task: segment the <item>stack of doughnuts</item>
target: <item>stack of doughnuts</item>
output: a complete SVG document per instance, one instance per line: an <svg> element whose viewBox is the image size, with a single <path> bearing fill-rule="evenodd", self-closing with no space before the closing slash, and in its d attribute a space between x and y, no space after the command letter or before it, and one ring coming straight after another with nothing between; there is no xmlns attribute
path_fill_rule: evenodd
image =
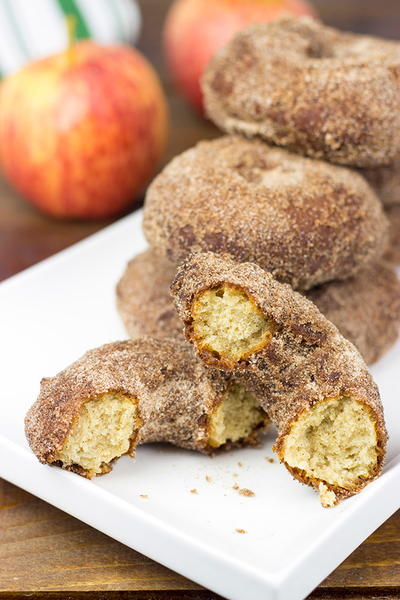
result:
<svg viewBox="0 0 400 600"><path fill-rule="evenodd" d="M212 60L203 78L203 90L208 115L224 133L218 140L203 141L172 160L149 186L145 201L143 229L150 248L130 261L117 286L117 306L131 340L95 348L55 377L42 381L41 393L26 417L26 434L31 447L42 462L57 465L90 478L107 472L121 454L133 455L137 444L163 440L184 448L204 452L257 443L271 422L279 429L274 451L293 477L319 491L322 506L330 506L358 492L382 472L387 436L379 393L366 365L377 361L398 339L400 323L400 284L393 266L400 263L400 44L335 31L308 17L252 26L236 35Z"/></svg>
<svg viewBox="0 0 400 600"><path fill-rule="evenodd" d="M359 169L380 198L394 227L399 223L398 210L400 203L400 156L399 73L400 43L367 36L344 33L323 25L309 16L298 19L287 19L267 25L255 25L239 33L211 62L203 80L203 90L208 116L224 131L262 139L300 154ZM388 258L400 264L398 251L388 253ZM398 239L392 242L398 245Z"/></svg>
<svg viewBox="0 0 400 600"><path fill-rule="evenodd" d="M399 284L394 267L400 260L400 112L400 43L336 31L309 17L287 19L242 30L212 59L202 81L207 114L227 135L213 141L204 141L174 159L150 185L146 198L143 227L152 250L130 263L117 288L118 306L131 336L150 332L173 336L180 328L165 285L175 268L191 252L211 251L226 254L239 262L252 261L312 299L321 310L358 349L368 364L377 361L397 339L400 325ZM131 303L146 305L146 315L139 315ZM136 285L135 299L130 290Z"/></svg>

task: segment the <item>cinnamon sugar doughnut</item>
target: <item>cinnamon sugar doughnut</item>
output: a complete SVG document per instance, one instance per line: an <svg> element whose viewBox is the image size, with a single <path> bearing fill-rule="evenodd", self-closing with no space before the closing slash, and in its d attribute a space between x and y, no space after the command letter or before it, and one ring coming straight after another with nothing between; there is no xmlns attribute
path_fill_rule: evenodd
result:
<svg viewBox="0 0 400 600"><path fill-rule="evenodd" d="M360 169L359 172L364 176L379 198L386 208L396 205L400 205L400 161L396 161L396 162L388 166L366 169Z"/></svg>
<svg viewBox="0 0 400 600"><path fill-rule="evenodd" d="M367 36L345 33L323 25L309 17L283 19L274 23L254 25L238 33L210 62L202 81L206 113L225 132L261 137L268 141L305 155L341 164L362 167L372 167L390 164L400 156L400 43Z"/></svg>
<svg viewBox="0 0 400 600"><path fill-rule="evenodd" d="M151 248L131 259L117 285L116 292L117 308L130 338L138 338L144 336L153 336L159 338L183 338L183 327L174 307L169 289L176 271L176 266L156 250Z"/></svg>
<svg viewBox="0 0 400 600"><path fill-rule="evenodd" d="M323 315L337 327L342 335L356 346L366 362L370 364L378 360L398 339L400 328L400 282L393 270L382 263L368 267L356 276L342 281L333 281L309 290L306 296L314 302ZM183 338L182 324L173 305L169 287L176 273L176 266L153 249L149 249L130 261L117 287L117 302L119 312L130 337L135 338L145 335L153 335L157 337Z"/></svg>
<svg viewBox="0 0 400 600"><path fill-rule="evenodd" d="M389 222L389 243L384 257L388 262L390 264L396 266L400 266L400 206L393 206L387 208L386 212Z"/></svg>
<svg viewBox="0 0 400 600"><path fill-rule="evenodd" d="M378 389L359 353L318 310L313 303L287 285L277 282L270 273L251 263L239 264L211 253L195 254L179 267L171 288L178 312L184 324L186 335L206 364L247 374L260 394L261 404L278 428L275 450L280 459L297 479L318 489L323 505L330 506L342 498L355 494L381 472L387 437Z"/></svg>
<svg viewBox="0 0 400 600"><path fill-rule="evenodd" d="M382 262L369 266L356 276L343 281L334 281L312 289L307 292L307 297L314 302L323 315L337 327L342 336L354 344L367 364L371 364L378 360L397 341L400 331L400 282L394 270Z"/></svg>
<svg viewBox="0 0 400 600"><path fill-rule="evenodd" d="M237 136L227 136L216 140L202 142L174 159L151 184L146 197L143 228L149 243L174 262L179 262L192 251L209 250L228 254L240 261L248 260L273 273L277 279L291 283L294 288L306 289L333 279L343 279L355 274L381 254L386 243L387 222L381 204L363 178L353 171L295 155L281 149L270 147L258 140L246 140Z"/></svg>
<svg viewBox="0 0 400 600"><path fill-rule="evenodd" d="M42 463L54 464L89 478L109 472L114 461L123 454L134 456L136 444L150 442L169 442L181 447L208 453L219 447L227 447L233 444L255 444L269 421L254 395L233 378L205 368L193 355L188 345L174 341L147 338L133 341L115 342L90 351L53 378L42 379L39 397L26 415L25 430L30 447Z"/></svg>

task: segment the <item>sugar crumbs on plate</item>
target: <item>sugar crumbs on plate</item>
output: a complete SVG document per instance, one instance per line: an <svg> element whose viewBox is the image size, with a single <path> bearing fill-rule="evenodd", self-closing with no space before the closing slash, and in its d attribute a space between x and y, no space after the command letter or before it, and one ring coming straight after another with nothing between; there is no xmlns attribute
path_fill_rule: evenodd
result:
<svg viewBox="0 0 400 600"><path fill-rule="evenodd" d="M144 499L148 499L149 495L148 497L148 494L139 494L139 497Z"/></svg>
<svg viewBox="0 0 400 600"><path fill-rule="evenodd" d="M254 497L255 495L255 493L251 490L247 488L240 488L240 487L236 482L231 488L237 491L238 491L239 495L246 497Z"/></svg>
<svg viewBox="0 0 400 600"><path fill-rule="evenodd" d="M235 532L236 532L240 534L245 534L248 532L245 529L237 528L236 527Z"/></svg>
<svg viewBox="0 0 400 600"><path fill-rule="evenodd" d="M255 493L251 490L247 488L241 488L243 489L239 489L239 493L241 496L250 497L254 497L255 495Z"/></svg>
<svg viewBox="0 0 400 600"><path fill-rule="evenodd" d="M270 464L274 463L274 459L266 456L264 458L268 461L266 462L272 463Z"/></svg>
<svg viewBox="0 0 400 600"><path fill-rule="evenodd" d="M213 478L208 475L207 476L206 474L205 479L208 483L210 483L214 480L211 479Z"/></svg>
<svg viewBox="0 0 400 600"><path fill-rule="evenodd" d="M198 490L194 488L195 489L191 489L190 492L192 494L198 494Z"/></svg>

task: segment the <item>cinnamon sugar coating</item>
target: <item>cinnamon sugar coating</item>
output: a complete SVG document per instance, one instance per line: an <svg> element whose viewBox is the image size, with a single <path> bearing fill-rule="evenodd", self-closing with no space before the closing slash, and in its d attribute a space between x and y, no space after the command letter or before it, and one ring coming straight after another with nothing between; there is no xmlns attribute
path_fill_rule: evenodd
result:
<svg viewBox="0 0 400 600"><path fill-rule="evenodd" d="M382 263L368 267L356 276L342 281L333 281L309 290L306 295L315 304L325 317L335 325L343 336L354 344L366 362L370 364L378 360L398 338L400 326L400 283L394 271ZM118 309L130 338L137 338L147 334L157 337L183 338L183 326L174 307L169 287L176 273L176 266L156 251L150 248L130 261L117 287L117 297Z"/></svg>
<svg viewBox="0 0 400 600"><path fill-rule="evenodd" d="M319 311L312 302L292 289L289 285L277 282L270 273L265 272L255 264L247 263L239 264L226 257L220 257L212 253L194 254L180 266L171 288L179 315L184 324L187 339L192 342L201 358L206 364L223 369L229 368L242 373L246 381L250 381L261 398L261 404L278 428L278 438L274 448L280 459L284 461L283 448L292 427L300 418L319 403L333 398L350 397L367 409L373 420L377 438L377 458L376 467L368 478L362 478L349 488L328 484L327 489L334 492L337 499L352 495L357 492L380 473L385 452L387 436L378 389L359 353ZM193 308L197 299L208 290L217 288L222 285L242 290L260 310L266 319L275 325L272 337L264 347L236 364L228 364L214 352L201 347L195 333L193 318ZM284 463L297 479L318 489L322 480L307 475L305 471Z"/></svg>
<svg viewBox="0 0 400 600"><path fill-rule="evenodd" d="M174 338L180 337L183 339L182 324L175 311L169 289L170 285L175 274L176 268L167 258L154 249L150 248L132 259L128 264L116 288L117 309L123 321L128 334L132 338L138 338L142 336L153 336L159 338L169 337Z"/></svg>
<svg viewBox="0 0 400 600"><path fill-rule="evenodd" d="M274 23L254 25L240 32L210 61L202 82L206 111L217 126L227 133L239 133L248 137L259 136L268 141L305 155L340 164L364 167L372 167L391 164L400 154L400 43L372 37L342 32L326 26L309 17L283 19Z"/></svg>
<svg viewBox="0 0 400 600"><path fill-rule="evenodd" d="M387 208L386 212L389 222L389 242L384 258L388 263L394 266L400 266L400 206L392 206Z"/></svg>
<svg viewBox="0 0 400 600"><path fill-rule="evenodd" d="M314 302L323 315L331 321L345 338L353 343L361 354L366 363L371 364L378 360L398 339L400 331L400 282L394 270L382 262L369 266L355 277L340 281L334 281L312 289L307 292L307 297Z"/></svg>
<svg viewBox="0 0 400 600"><path fill-rule="evenodd" d="M179 262L193 251L210 251L229 254L238 261L252 261L269 271L278 279L290 283L295 288L306 289L333 279L343 279L355 274L382 253L386 242L387 221L380 202L362 177L350 170L299 156L277 148L270 147L258 140L247 140L234 136L227 136L216 140L202 142L174 159L152 183L146 197L143 228L149 243L173 262Z"/></svg>
<svg viewBox="0 0 400 600"><path fill-rule="evenodd" d="M388 166L359 170L360 174L364 176L379 198L385 207L400 205L400 159Z"/></svg>
<svg viewBox="0 0 400 600"><path fill-rule="evenodd" d="M152 442L168 442L180 447L205 452L215 451L209 444L209 418L235 379L212 369L206 369L193 354L189 345L174 340L141 339L110 343L90 351L54 377L42 379L39 397L27 413L25 421L25 430L29 445L40 461L44 463L57 463L57 457L85 403L110 392L121 393L137 402L138 410L138 422L131 427L137 431L132 437L128 453L133 456L137 444ZM256 444L262 429L258 428L241 444ZM87 472L77 465L71 465L68 469L88 477ZM108 472L112 467L104 464L103 472Z"/></svg>

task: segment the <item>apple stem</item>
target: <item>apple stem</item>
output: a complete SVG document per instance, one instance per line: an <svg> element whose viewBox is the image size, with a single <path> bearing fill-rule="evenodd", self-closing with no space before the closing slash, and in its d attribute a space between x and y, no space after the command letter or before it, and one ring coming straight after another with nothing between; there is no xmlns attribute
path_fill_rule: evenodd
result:
<svg viewBox="0 0 400 600"><path fill-rule="evenodd" d="M67 53L69 65L70 67L74 62L74 44L76 40L76 33L77 23L76 16L72 14L68 14L66 17L67 41Z"/></svg>

